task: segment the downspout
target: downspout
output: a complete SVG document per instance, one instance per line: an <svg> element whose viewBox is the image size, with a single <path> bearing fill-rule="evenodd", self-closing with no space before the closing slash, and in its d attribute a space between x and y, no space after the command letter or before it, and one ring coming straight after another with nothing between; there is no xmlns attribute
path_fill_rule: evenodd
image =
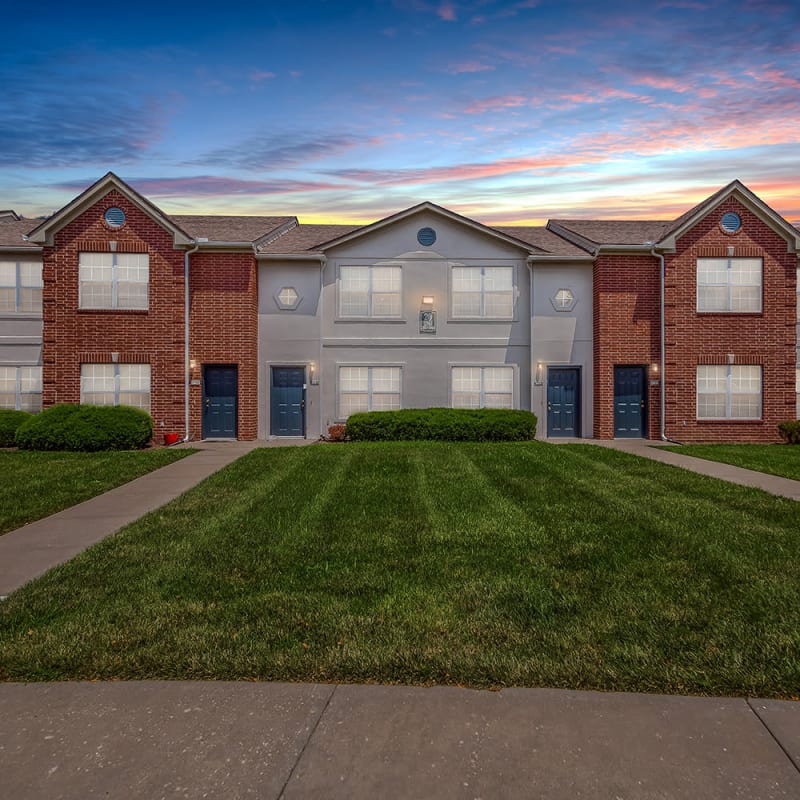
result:
<svg viewBox="0 0 800 800"><path fill-rule="evenodd" d="M323 352L324 318L324 305L323 301L324 281L324 272L327 261L324 255L320 260L319 289L318 299L319 317L318 349L319 353L317 366L318 396L317 400L319 409L319 435L327 437L328 430L324 425L324 406L322 394L323 385L321 380Z"/></svg>
<svg viewBox="0 0 800 800"><path fill-rule="evenodd" d="M654 246L650 252L652 256L658 258L660 263L660 440L666 442L674 442L674 440L667 438L665 431L665 406L666 408L665 387L665 259L663 253L657 253Z"/></svg>
<svg viewBox="0 0 800 800"><path fill-rule="evenodd" d="M182 442L188 442L190 438L190 332L189 328L190 322L190 296L189 273L189 256L199 250L199 243L195 241L194 246L185 252L184 261L184 319L185 337L184 348L185 368L184 391L185 413L185 436Z"/></svg>

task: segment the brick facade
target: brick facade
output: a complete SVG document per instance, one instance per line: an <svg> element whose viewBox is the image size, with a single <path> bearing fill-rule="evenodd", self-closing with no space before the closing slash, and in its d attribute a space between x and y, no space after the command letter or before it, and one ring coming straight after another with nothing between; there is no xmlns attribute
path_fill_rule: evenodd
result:
<svg viewBox="0 0 800 800"><path fill-rule="evenodd" d="M257 370L257 334L258 322L256 262L252 253L221 252L195 253L190 258L190 357L196 364L191 376L193 382L190 388L191 419L190 424L192 438L200 438L202 430L202 367L210 364L238 366L238 412L237 437L241 440L252 440L257 437L258 395Z"/></svg>
<svg viewBox="0 0 800 800"><path fill-rule="evenodd" d="M795 373L796 351L796 254L787 252L787 241L732 196L702 219L676 242L677 253L665 256L666 430L667 436L684 442L707 442L722 441L763 442L778 441L776 423L796 417ZM698 421L696 407L696 374L698 364L727 364L730 353L736 365L760 365L762 369L762 419L757 421ZM697 258L706 257L727 257L732 246L734 257L758 257L763 259L762 287L762 312L753 314L721 313L696 313ZM725 212L736 212L743 222L736 234L725 233L718 222Z"/></svg>
<svg viewBox="0 0 800 800"><path fill-rule="evenodd" d="M80 368L82 363L111 363L115 352L119 363L149 363L151 367L151 413L154 419L156 441L167 431L184 432L183 287L183 252L174 249L172 235L119 192L113 190L55 233L53 246L43 247L43 405L80 402ZM149 311L79 310L79 253L84 252L110 252L112 240L118 253L149 253ZM105 209L115 206L124 209L126 224L118 229L111 228L102 220Z"/></svg>
<svg viewBox="0 0 800 800"><path fill-rule="evenodd" d="M603 439L614 438L614 366L643 366L648 379L647 420L649 438L659 437L660 388L652 382L661 379L652 366L660 363L660 293L659 260L651 256L632 253L620 254L599 254L595 261L593 278L594 396L594 437Z"/></svg>

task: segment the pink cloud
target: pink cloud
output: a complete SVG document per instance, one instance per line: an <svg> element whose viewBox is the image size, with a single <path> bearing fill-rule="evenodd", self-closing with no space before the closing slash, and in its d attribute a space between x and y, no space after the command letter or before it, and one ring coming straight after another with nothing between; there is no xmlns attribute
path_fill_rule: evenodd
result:
<svg viewBox="0 0 800 800"><path fill-rule="evenodd" d="M487 71L493 71L496 67L476 61L467 61L450 65L446 70L451 74L477 73Z"/></svg>
<svg viewBox="0 0 800 800"><path fill-rule="evenodd" d="M524 106L529 102L526 97L518 95L504 95L491 97L473 101L464 109L464 113L471 114L481 114L490 111L498 111L503 109L520 107Z"/></svg>
<svg viewBox="0 0 800 800"><path fill-rule="evenodd" d="M439 18L445 21L457 21L455 6L446 0L437 8L436 13Z"/></svg>
<svg viewBox="0 0 800 800"><path fill-rule="evenodd" d="M276 78L276 74L274 72L268 71L255 70L250 73L250 80L256 82L260 82L264 80Z"/></svg>

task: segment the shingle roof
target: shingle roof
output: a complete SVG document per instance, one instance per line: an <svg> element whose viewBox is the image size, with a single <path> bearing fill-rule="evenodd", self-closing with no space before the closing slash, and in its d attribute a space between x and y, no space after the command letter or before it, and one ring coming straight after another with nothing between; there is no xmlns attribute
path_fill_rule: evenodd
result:
<svg viewBox="0 0 800 800"><path fill-rule="evenodd" d="M19 220L10 217L0 219L0 246L4 247L35 248L38 246L23 239L23 236L27 234L39 221L30 219L21 219Z"/></svg>
<svg viewBox="0 0 800 800"><path fill-rule="evenodd" d="M569 256L586 255L585 251L549 230L543 226L494 226L495 230L522 241L547 254Z"/></svg>
<svg viewBox="0 0 800 800"><path fill-rule="evenodd" d="M293 222L296 218L285 216L229 216L207 215L169 215L170 219L193 238L206 238L210 241L229 242L254 242L282 226Z"/></svg>
<svg viewBox="0 0 800 800"><path fill-rule="evenodd" d="M295 254L316 253L318 246L357 230L363 226L349 225L317 224L302 224L291 229L271 242L257 249L260 253L269 254Z"/></svg>
<svg viewBox="0 0 800 800"><path fill-rule="evenodd" d="M577 236L572 240L579 244L583 243L597 245L609 244L614 245L642 245L659 241L673 224L671 220L639 220L635 221L615 220L551 220L550 225Z"/></svg>

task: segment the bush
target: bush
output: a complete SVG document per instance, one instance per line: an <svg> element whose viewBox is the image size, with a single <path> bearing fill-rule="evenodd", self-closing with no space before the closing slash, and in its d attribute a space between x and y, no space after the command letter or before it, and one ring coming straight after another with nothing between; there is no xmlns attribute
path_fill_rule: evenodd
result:
<svg viewBox="0 0 800 800"><path fill-rule="evenodd" d="M481 409L477 410L461 409L431 408L357 413L350 416L346 425L346 435L350 440L360 441L425 440L450 441L483 441L490 442L531 440L535 438L537 417L528 411L500 409Z"/></svg>
<svg viewBox="0 0 800 800"><path fill-rule="evenodd" d="M126 406L56 405L27 420L17 431L16 440L20 448L32 450L58 450L81 451L121 450L139 449L148 445L153 435L153 423L150 415L139 409Z"/></svg>
<svg viewBox="0 0 800 800"><path fill-rule="evenodd" d="M787 421L779 423L777 427L781 437L786 444L800 444L800 420L797 421Z"/></svg>
<svg viewBox="0 0 800 800"><path fill-rule="evenodd" d="M20 426L33 416L29 412L3 409L0 412L0 447L11 447L15 446L15 436L16 432Z"/></svg>
<svg viewBox="0 0 800 800"><path fill-rule="evenodd" d="M330 442L344 442L346 439L346 426L342 424L329 425L326 439Z"/></svg>

